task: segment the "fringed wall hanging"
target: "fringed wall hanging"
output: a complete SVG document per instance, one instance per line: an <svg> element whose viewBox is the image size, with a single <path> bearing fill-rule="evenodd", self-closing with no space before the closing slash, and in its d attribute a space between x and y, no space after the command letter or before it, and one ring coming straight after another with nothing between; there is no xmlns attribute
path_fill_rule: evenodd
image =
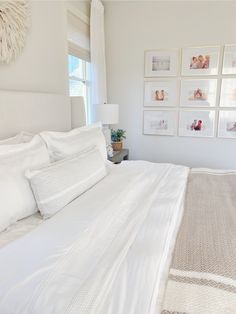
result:
<svg viewBox="0 0 236 314"><path fill-rule="evenodd" d="M0 63L8 63L12 60L16 58L22 50L25 44L26 36L30 23L30 16L29 1L22 0L18 1L0 1Z"/></svg>

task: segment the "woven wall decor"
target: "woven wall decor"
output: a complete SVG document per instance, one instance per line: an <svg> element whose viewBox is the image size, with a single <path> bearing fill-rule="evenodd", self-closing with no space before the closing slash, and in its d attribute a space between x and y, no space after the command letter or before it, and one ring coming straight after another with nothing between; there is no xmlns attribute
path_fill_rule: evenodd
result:
<svg viewBox="0 0 236 314"><path fill-rule="evenodd" d="M30 24L30 16L29 1L21 0L16 1L0 1L0 62L4 63L8 63L12 60L16 58L22 50L25 44L26 35Z"/></svg>

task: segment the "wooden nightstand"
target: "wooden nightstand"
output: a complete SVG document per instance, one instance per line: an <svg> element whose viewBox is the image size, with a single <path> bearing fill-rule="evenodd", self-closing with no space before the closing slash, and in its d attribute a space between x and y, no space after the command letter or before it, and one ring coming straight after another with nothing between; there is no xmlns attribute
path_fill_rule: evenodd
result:
<svg viewBox="0 0 236 314"><path fill-rule="evenodd" d="M124 160L128 160L129 158L129 150L127 149L123 149L120 151L114 151L113 153L113 157L108 157L108 160L116 164L118 164L122 162Z"/></svg>

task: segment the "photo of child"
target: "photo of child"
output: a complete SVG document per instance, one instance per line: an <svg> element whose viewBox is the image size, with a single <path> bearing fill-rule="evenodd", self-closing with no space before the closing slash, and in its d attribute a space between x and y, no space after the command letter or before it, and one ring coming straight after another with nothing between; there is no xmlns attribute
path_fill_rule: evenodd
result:
<svg viewBox="0 0 236 314"><path fill-rule="evenodd" d="M188 67L192 70L193 69L209 69L210 63L210 56L208 55L198 55L197 57L195 56L192 57L190 61L190 66Z"/></svg>
<svg viewBox="0 0 236 314"><path fill-rule="evenodd" d="M150 127L151 129L160 130L167 130L168 128L168 120L159 120L157 121L151 121L150 123Z"/></svg>
<svg viewBox="0 0 236 314"><path fill-rule="evenodd" d="M169 71L170 69L170 56L153 56L152 59L152 71Z"/></svg>
<svg viewBox="0 0 236 314"><path fill-rule="evenodd" d="M197 90L193 90L189 91L189 95L188 100L193 101L206 101L208 98L208 91L205 91L199 88L195 89Z"/></svg>
<svg viewBox="0 0 236 314"><path fill-rule="evenodd" d="M231 123L233 122L228 122L227 125L227 131L230 132L236 132L236 120L235 122Z"/></svg>
<svg viewBox="0 0 236 314"><path fill-rule="evenodd" d="M179 135L182 136L203 137L210 137L214 136L215 112L212 110L207 111L205 110L195 110L191 111L180 111L179 122Z"/></svg>
<svg viewBox="0 0 236 314"><path fill-rule="evenodd" d="M158 101L168 101L168 92L163 89L159 90L154 90L153 93L153 100Z"/></svg>
<svg viewBox="0 0 236 314"><path fill-rule="evenodd" d="M189 126L191 127L187 126L187 130L191 129L189 130L193 131L201 131L203 128L203 122L204 121L200 120L195 119L191 125Z"/></svg>

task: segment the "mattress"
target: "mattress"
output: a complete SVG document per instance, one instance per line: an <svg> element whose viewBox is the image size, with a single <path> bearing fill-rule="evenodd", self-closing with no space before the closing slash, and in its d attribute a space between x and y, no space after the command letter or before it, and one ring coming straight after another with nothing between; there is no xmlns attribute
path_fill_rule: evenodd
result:
<svg viewBox="0 0 236 314"><path fill-rule="evenodd" d="M183 202L189 168L167 164L157 164L140 161L128 161L111 168L108 175L95 186L69 204L52 218L45 221L26 234L2 247L0 251L0 312L5 314L40 313L53 313L110 314L119 313L152 314L157 313L163 284L179 224L182 216Z"/></svg>

